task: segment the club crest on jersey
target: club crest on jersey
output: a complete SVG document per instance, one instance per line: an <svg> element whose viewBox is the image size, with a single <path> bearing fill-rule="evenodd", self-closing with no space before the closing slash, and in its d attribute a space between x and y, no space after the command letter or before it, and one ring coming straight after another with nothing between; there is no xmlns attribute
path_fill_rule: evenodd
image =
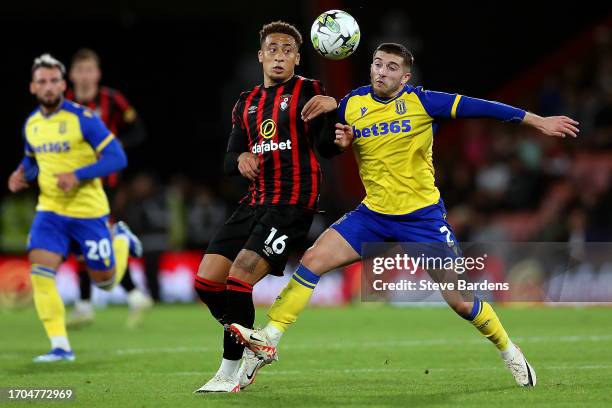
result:
<svg viewBox="0 0 612 408"><path fill-rule="evenodd" d="M59 124L59 134L65 134L67 130L67 126L65 121L61 121Z"/></svg>
<svg viewBox="0 0 612 408"><path fill-rule="evenodd" d="M281 95L280 100L281 100L280 105L279 104L281 110L284 111L289 107L289 105L291 98L291 94L284 94L286 95Z"/></svg>
<svg viewBox="0 0 612 408"><path fill-rule="evenodd" d="M252 114L256 112L257 110L257 106L255 105L250 107L249 106L247 113L248 114Z"/></svg>
<svg viewBox="0 0 612 408"><path fill-rule="evenodd" d="M397 99L395 102L395 107L396 113L401 115L406 113L406 109L405 100L401 99Z"/></svg>
<svg viewBox="0 0 612 408"><path fill-rule="evenodd" d="M261 124L259 128L259 132L262 137L266 139L272 138L275 135L276 131L276 123L271 119L265 119Z"/></svg>

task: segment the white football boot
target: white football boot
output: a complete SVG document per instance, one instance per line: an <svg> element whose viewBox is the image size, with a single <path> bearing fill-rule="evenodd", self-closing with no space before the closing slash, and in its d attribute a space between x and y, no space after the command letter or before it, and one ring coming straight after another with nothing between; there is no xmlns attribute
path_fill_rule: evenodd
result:
<svg viewBox="0 0 612 408"><path fill-rule="evenodd" d="M521 350L515 345L515 351L509 358L503 358L508 369L509 369L518 385L524 387L532 387L536 385L536 375L535 371L527 361Z"/></svg>
<svg viewBox="0 0 612 408"><path fill-rule="evenodd" d="M72 311L69 315L66 321L66 326L69 328L76 328L91 324L94 320L95 312L91 301L76 301L74 307Z"/></svg>
<svg viewBox="0 0 612 408"><path fill-rule="evenodd" d="M68 351L61 348L54 348L49 352L43 355L38 356L33 359L33 362L38 363L46 363L62 361L71 361L71 362L75 360L75 355L72 351Z"/></svg>
<svg viewBox="0 0 612 408"><path fill-rule="evenodd" d="M240 368L238 373L241 390L252 384L254 382L259 369L268 364L270 364L261 359L256 356L254 352L247 348L245 348Z"/></svg>
<svg viewBox="0 0 612 408"><path fill-rule="evenodd" d="M265 332L261 329L249 329L235 323L234 323L229 326L230 333L237 339L237 341L244 345L254 353L256 357L262 360L267 364L278 360L277 350L273 343L269 339Z"/></svg>
<svg viewBox="0 0 612 408"><path fill-rule="evenodd" d="M128 319L126 324L128 328L135 328L141 324L147 311L152 308L154 303L152 298L137 288L135 288L127 294L127 301L129 309Z"/></svg>
<svg viewBox="0 0 612 408"><path fill-rule="evenodd" d="M214 377L201 387L193 392L196 394L203 393L217 392L224 393L235 393L240 391L241 389L238 377L236 376L225 376L219 370Z"/></svg>

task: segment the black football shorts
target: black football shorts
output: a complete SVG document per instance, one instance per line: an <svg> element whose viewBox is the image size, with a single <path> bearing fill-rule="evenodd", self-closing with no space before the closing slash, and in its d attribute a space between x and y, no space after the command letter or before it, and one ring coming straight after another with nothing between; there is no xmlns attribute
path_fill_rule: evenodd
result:
<svg viewBox="0 0 612 408"><path fill-rule="evenodd" d="M242 203L217 233L209 245L207 253L221 255L233 261L242 248L254 251L269 263L271 267L270 275L282 276L290 253L294 248L304 241L313 221L313 212L297 206L285 205L274 206L270 205L258 205L252 206Z"/></svg>

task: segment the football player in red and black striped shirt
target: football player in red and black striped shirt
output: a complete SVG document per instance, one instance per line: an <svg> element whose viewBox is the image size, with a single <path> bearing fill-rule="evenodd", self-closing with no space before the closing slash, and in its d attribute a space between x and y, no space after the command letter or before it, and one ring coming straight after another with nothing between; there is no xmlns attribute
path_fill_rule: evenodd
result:
<svg viewBox="0 0 612 408"><path fill-rule="evenodd" d="M100 59L97 53L90 49L84 48L77 51L72 59L69 77L74 87L66 91L66 98L87 107L96 113L113 134L117 137L124 149L128 150L139 145L146 137L144 126L133 107L119 91L99 84L101 78ZM93 322L94 313L91 301L91 279L81 263L79 267L80 289L80 297L68 319L67 324L72 327ZM130 312L128 323L136 323L141 315L141 311L150 307L152 302L148 295L136 288L128 271L121 282L121 286L126 290ZM118 182L119 174L114 173L103 179L104 187L112 207L112 198Z"/></svg>
<svg viewBox="0 0 612 408"><path fill-rule="evenodd" d="M252 328L255 316L252 298L252 286L268 273L282 276L289 253L294 245L303 240L308 232L317 207L321 182L321 173L315 150L325 158L343 152L350 145L352 134L348 126L336 125L336 100L325 95L322 85L317 81L295 75L294 70L300 59L299 48L303 39L295 27L280 21L265 25L260 32L259 62L263 65L264 83L241 95L233 110L232 121L233 125L224 164L226 174L242 175L251 181L247 195L243 198L239 207L216 235L203 258L195 282L195 288L200 298L209 308L212 315L222 324L238 322ZM225 330L223 361L216 375L196 392L236 392L252 382L258 365L240 379L246 365L240 363L244 350Z"/></svg>

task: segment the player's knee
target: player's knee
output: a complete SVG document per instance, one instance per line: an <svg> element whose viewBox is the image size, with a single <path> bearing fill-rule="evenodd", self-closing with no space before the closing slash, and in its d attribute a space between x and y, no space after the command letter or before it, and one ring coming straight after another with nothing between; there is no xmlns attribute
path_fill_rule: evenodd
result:
<svg viewBox="0 0 612 408"><path fill-rule="evenodd" d="M115 285L115 270L108 270L110 271L96 272L90 274L94 285L100 289L107 291L111 291Z"/></svg>
<svg viewBox="0 0 612 408"><path fill-rule="evenodd" d="M200 264L197 272L196 277L203 278L208 278L206 271L210 269L206 267L204 259L203 259Z"/></svg>
<svg viewBox="0 0 612 408"><path fill-rule="evenodd" d="M469 302L461 300L454 300L448 302L449 306L459 315L463 317L470 316L472 310L472 306L473 306L472 302Z"/></svg>
<svg viewBox="0 0 612 408"><path fill-rule="evenodd" d="M258 257L243 255L236 258L230 270L229 276L239 279L245 280L254 273L261 258L257 256Z"/></svg>
<svg viewBox="0 0 612 408"><path fill-rule="evenodd" d="M203 258L198 268L197 277L216 282L224 282L227 278L232 265L232 261L222 255L212 254L206 254Z"/></svg>
<svg viewBox="0 0 612 408"><path fill-rule="evenodd" d="M329 259L332 254L324 248L320 246L313 246L306 251L303 256L301 260L301 264L317 275L322 275L328 271L327 264Z"/></svg>

